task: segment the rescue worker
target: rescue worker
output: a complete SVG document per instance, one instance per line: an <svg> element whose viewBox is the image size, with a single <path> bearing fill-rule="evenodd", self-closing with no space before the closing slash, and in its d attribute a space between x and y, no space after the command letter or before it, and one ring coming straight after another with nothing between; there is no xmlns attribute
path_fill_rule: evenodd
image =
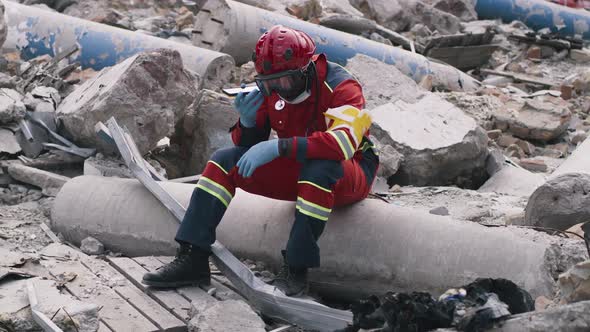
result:
<svg viewBox="0 0 590 332"><path fill-rule="evenodd" d="M325 54L314 55L316 48L312 39L305 33L282 26L274 26L258 39L253 57L257 73L256 80L258 89L247 94L239 93L233 105L239 114L239 121L230 130L235 146L216 151L208 162L192 195L188 209L175 238L180 247L174 261L143 277L143 284L158 287L175 287L191 284L208 284L210 279L208 258L216 236L216 230L238 187L248 192L276 199L296 201L295 219L286 247L283 251L284 265L272 284L289 296L303 294L307 288L307 270L320 266L320 250L317 243L334 206L350 204L366 198L376 174L379 161L367 136L371 121L368 113L362 110L365 102L360 84L343 67L327 61ZM268 139L272 128L276 131L279 139Z"/></svg>

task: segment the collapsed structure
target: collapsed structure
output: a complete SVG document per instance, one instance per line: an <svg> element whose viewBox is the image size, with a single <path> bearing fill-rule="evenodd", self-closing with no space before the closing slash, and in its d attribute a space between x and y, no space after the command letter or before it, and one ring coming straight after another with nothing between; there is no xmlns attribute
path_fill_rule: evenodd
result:
<svg viewBox="0 0 590 332"><path fill-rule="evenodd" d="M91 330L242 331L289 330L282 322L322 331L358 328L359 307L382 305L388 322L400 312L388 306L415 292L430 292L411 298L421 303L461 301L462 288L480 278L507 279L535 301L524 311L506 310L514 303L489 291L481 308L496 310L489 327L496 331L524 331L537 329L586 330L590 324L588 288L588 220L590 100L588 33L588 12L544 1L428 0L364 1L248 1L214 0L184 3L184 7L158 3L35 1L1 3L6 12L0 30L4 53L0 60L0 256L5 258L0 264L0 329L27 330ZM278 22L310 33L321 51L355 76L363 87L368 112L373 116L372 138L380 152L381 167L370 199L334 211L319 244L322 250L322 267L310 275L315 298L288 298L266 286L282 259L278 254L291 226L294 204L238 192L221 224L213 262L218 266L210 286L160 290L141 284L142 275L170 262L174 250L173 235L196 182L212 151L233 144L226 130L237 121L232 99L219 88L254 82L255 69L249 59L259 34ZM100 124L113 116L124 126L125 140L138 143L127 151L113 149L111 132ZM153 197L158 190L173 201Z"/></svg>

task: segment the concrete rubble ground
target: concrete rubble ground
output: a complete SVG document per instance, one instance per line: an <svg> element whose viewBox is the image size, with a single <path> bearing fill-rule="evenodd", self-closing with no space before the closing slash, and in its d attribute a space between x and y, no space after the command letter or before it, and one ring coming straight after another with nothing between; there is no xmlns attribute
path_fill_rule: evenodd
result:
<svg viewBox="0 0 590 332"><path fill-rule="evenodd" d="M435 299L449 288L461 287L479 278L508 277L533 295L535 310L502 318L489 331L590 331L590 250L583 230L590 217L590 48L589 41L521 21L477 20L491 15L486 1L456 0L239 0L244 4L300 21L346 32L409 57L425 55L434 63L449 61L443 73L460 72L462 77L387 64L365 54L346 55L342 65L360 80L374 122L370 133L380 153L381 167L369 201L335 212L342 224L354 225L364 212L374 208L369 235L391 234L373 247L373 239L351 240L364 248L380 248L374 257L342 263L339 237L350 234L332 222L320 244L330 255L326 269L312 275L312 296L321 303L345 309L372 293L430 291ZM263 316L212 263L213 281L210 287L185 287L175 290L154 290L140 283L142 274L170 261L174 244L171 237L176 226L167 211L137 182L115 149L96 134L96 125L113 117L128 130L153 172L181 202L188 200L191 186L170 181L193 183L213 151L232 144L227 132L237 119L231 100L220 88L253 83L255 71L242 50L232 50L221 35L208 46L226 61L207 74L192 71L182 47L116 55L116 65L103 66L97 49L93 65L80 55L89 50L83 43L54 49L51 41L24 38L5 15L0 15L0 164L0 331L40 331L32 316L41 312L64 331L307 331ZM192 1L56 0L18 0L22 4L160 38L186 46L208 47L202 26L212 27L207 0ZM280 256L273 246L279 246L291 220L269 220L268 214L253 212L251 206L270 206L272 218L289 218L291 205L240 194L227 218L246 217L241 227L258 227L261 221L275 226L266 239L248 233L232 236L238 226L222 222L219 238L262 280L271 280ZM151 213L134 224L125 224L133 215L124 209L143 206ZM221 14L233 1L209 0ZM28 288L31 284L39 304L31 309ZM266 251L247 243L269 242ZM236 65L229 76L225 66L234 58ZM0 2L2 14L15 4ZM68 207L63 197L80 204ZM102 221L103 215L121 218ZM446 252L456 253L453 257L441 257ZM519 269L533 264L525 274ZM93 195L93 187L105 192ZM472 80L461 86L463 77Z"/></svg>

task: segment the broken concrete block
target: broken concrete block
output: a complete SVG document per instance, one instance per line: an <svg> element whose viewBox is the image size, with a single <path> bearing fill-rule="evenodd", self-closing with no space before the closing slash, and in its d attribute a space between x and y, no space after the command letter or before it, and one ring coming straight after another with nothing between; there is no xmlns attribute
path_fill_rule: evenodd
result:
<svg viewBox="0 0 590 332"><path fill-rule="evenodd" d="M501 150L495 149L491 149L488 156L486 160L486 170L487 174L491 177L503 168L505 163L505 157Z"/></svg>
<svg viewBox="0 0 590 332"><path fill-rule="evenodd" d="M570 50L570 59L574 60L574 61L582 63L586 63L590 62L590 50L586 49L579 50L575 49L571 49L573 50Z"/></svg>
<svg viewBox="0 0 590 332"><path fill-rule="evenodd" d="M35 168L16 164L11 164L7 170L11 177L21 182L33 185L42 189L43 195L55 197L61 188L70 178L60 175Z"/></svg>
<svg viewBox="0 0 590 332"><path fill-rule="evenodd" d="M498 145L502 147L506 147L506 148L511 145L515 144L520 140L514 137L509 134L503 134L498 138L497 143Z"/></svg>
<svg viewBox="0 0 590 332"><path fill-rule="evenodd" d="M567 229L566 231L569 238L579 239L579 238L584 236L584 231L581 226L585 223L579 223Z"/></svg>
<svg viewBox="0 0 590 332"><path fill-rule="evenodd" d="M521 168L511 165L507 165L497 172L478 189L479 192L494 192L508 195L526 197L530 196L534 192L536 188L543 184L545 181L544 177Z"/></svg>
<svg viewBox="0 0 590 332"><path fill-rule="evenodd" d="M94 78L87 81L64 99L57 111L66 131L73 140L83 146L96 147L112 152L112 147L103 142L96 134L94 128L95 124L100 121L104 122L114 116L121 126L127 126L141 153L145 153L156 147L158 140L173 134L175 125L183 116L187 106L191 104L197 94L197 82L194 76L184 69L182 59L176 50L160 49L135 55L112 67L104 69Z"/></svg>
<svg viewBox="0 0 590 332"><path fill-rule="evenodd" d="M131 172L123 162L119 160L111 158L106 157L99 153L96 156L88 158L84 161L83 172L84 175L89 175L110 177L133 178Z"/></svg>
<svg viewBox="0 0 590 332"><path fill-rule="evenodd" d="M540 296L535 299L534 308L535 306L535 311L544 311L547 307L553 303L551 300L544 296Z"/></svg>
<svg viewBox="0 0 590 332"><path fill-rule="evenodd" d="M80 249L86 254L91 255L100 255L104 253L104 246L101 242L96 239L92 237L88 237L84 239L83 239L81 243Z"/></svg>
<svg viewBox="0 0 590 332"><path fill-rule="evenodd" d="M4 153L11 154L16 154L20 152L21 148L17 141L14 133L8 129L0 128L0 154Z"/></svg>
<svg viewBox="0 0 590 332"><path fill-rule="evenodd" d="M247 84L255 81L255 78L254 78L257 74L255 67L254 62L250 61L240 66L239 71L239 82Z"/></svg>
<svg viewBox="0 0 590 332"><path fill-rule="evenodd" d="M378 140L374 139L376 140L372 140L376 146L376 147L379 152L379 167L377 175L386 179L387 179L394 175L398 171L402 161L405 157L390 145L382 145L378 143Z"/></svg>
<svg viewBox="0 0 590 332"><path fill-rule="evenodd" d="M564 81L565 84L572 84L576 92L580 95L586 94L590 89L590 69L585 69L575 75L573 79Z"/></svg>
<svg viewBox="0 0 590 332"><path fill-rule="evenodd" d="M405 0L354 0L349 2L366 15L366 17L373 19L382 25L395 31L403 31L408 29L414 24L421 23L425 25L433 31L436 30L442 34L453 34L460 31L460 19L453 15L443 11L421 1Z"/></svg>
<svg viewBox="0 0 590 332"><path fill-rule="evenodd" d="M524 152L517 144L513 144L509 146L508 146L505 151L507 157L511 158L513 157L519 159L524 158L526 157Z"/></svg>
<svg viewBox="0 0 590 332"><path fill-rule="evenodd" d="M238 119L238 115L233 106L233 100L225 95L209 90L203 89L199 94L195 101L188 109L184 117L178 125L175 135L171 137L171 144L175 144L179 145L181 158L187 161L183 165L183 175L192 175L200 173L211 156L216 150L233 144L228 129L234 125Z"/></svg>
<svg viewBox="0 0 590 332"><path fill-rule="evenodd" d="M0 72L0 88L3 88L14 89L16 85L16 78L15 76L11 76L7 74L3 73Z"/></svg>
<svg viewBox="0 0 590 332"><path fill-rule="evenodd" d="M487 133L489 139L496 140L500 138L502 134L502 131L499 129L495 129L493 130L488 130Z"/></svg>
<svg viewBox="0 0 590 332"><path fill-rule="evenodd" d="M358 55L347 62L346 69L354 75L359 81L362 87L366 102L365 108L371 109L389 102L394 102L400 99L405 102L415 102L427 92L418 86L413 80L401 72L394 66L386 64L376 59L363 55Z"/></svg>
<svg viewBox="0 0 590 332"><path fill-rule="evenodd" d="M529 142L524 140L517 140L516 145L517 145L521 148L524 153L528 155L532 155L535 151L535 146Z"/></svg>
<svg viewBox="0 0 590 332"><path fill-rule="evenodd" d="M550 144L546 145L546 148L549 149L556 151L557 151L560 153L561 157L565 157L568 155L569 151L569 147L567 143L560 143L556 144Z"/></svg>
<svg viewBox="0 0 590 332"><path fill-rule="evenodd" d="M430 214L442 216L448 216L449 214L449 212L447 208L443 206L439 206L441 207L434 208L430 210L429 211Z"/></svg>
<svg viewBox="0 0 590 332"><path fill-rule="evenodd" d="M194 22L194 14L190 11L186 11L186 12L176 17L175 21L176 23L177 30L182 30L185 28L191 28Z"/></svg>
<svg viewBox="0 0 590 332"><path fill-rule="evenodd" d="M459 18L465 22L474 21L478 19L477 13L475 10L475 6L473 1L469 0L438 0L433 3L434 8L438 9L453 15Z"/></svg>
<svg viewBox="0 0 590 332"><path fill-rule="evenodd" d="M582 173L567 173L553 177L534 191L530 197L526 207L525 224L531 226L536 226L553 228L561 230L565 230L576 224L590 220L590 184L590 174Z"/></svg>
<svg viewBox="0 0 590 332"><path fill-rule="evenodd" d="M585 141L588 136L588 134L584 131L579 130L571 134L571 138L570 140L571 144L577 145L578 144L584 141Z"/></svg>
<svg viewBox="0 0 590 332"><path fill-rule="evenodd" d="M372 110L373 123L371 132L382 145L391 145L404 156L404 160L401 164L400 170L389 180L400 185L409 184L418 186L455 184L467 188L478 188L487 178L485 167L488 151L487 147L488 139L485 131L473 120L456 107L433 93L427 93L415 103L407 103L401 100L383 105Z"/></svg>
<svg viewBox="0 0 590 332"><path fill-rule="evenodd" d="M532 46L528 49L527 54L527 58L533 60L540 60L541 58L541 48L538 46Z"/></svg>
<svg viewBox="0 0 590 332"><path fill-rule="evenodd" d="M534 172L546 172L548 168L547 164L542 160L538 159L521 159L518 163L520 166L529 171Z"/></svg>
<svg viewBox="0 0 590 332"><path fill-rule="evenodd" d="M569 303L590 300L590 260L587 260L576 265L566 272L560 275L558 281L560 303Z"/></svg>
<svg viewBox="0 0 590 332"><path fill-rule="evenodd" d="M366 0L350 0L349 3L362 12L366 17L376 21L376 22L385 26L395 31L399 31L405 27L410 25L410 16L404 14L405 4L398 0L393 1L383 0L372 1Z"/></svg>
<svg viewBox="0 0 590 332"><path fill-rule="evenodd" d="M533 312L516 315L501 323L500 326L487 330L489 332L528 332L549 331L572 332L580 332L590 330L590 315L587 314L590 312L590 301L585 301L572 304L550 308L540 312Z"/></svg>
<svg viewBox="0 0 590 332"><path fill-rule="evenodd" d="M193 332L265 332L265 323L252 309L247 303L237 300L227 300L215 302L207 308L196 315L188 324L188 331Z"/></svg>
<svg viewBox="0 0 590 332"><path fill-rule="evenodd" d="M25 116L26 107L22 101L24 97L18 92L12 89L2 88L0 91L0 124L8 124L13 122L17 122Z"/></svg>
<svg viewBox="0 0 590 332"><path fill-rule="evenodd" d="M40 331L40 329L33 319L30 308L26 284L29 280L33 282L38 302L37 310L43 313L64 331L97 331L99 327L99 307L94 304L79 301L75 299L66 292L61 292L57 287L55 281L36 278L35 279L11 281L0 283L0 290L0 327L6 327L10 331Z"/></svg>
<svg viewBox="0 0 590 332"><path fill-rule="evenodd" d="M513 135L523 139L530 139L544 141L549 141L556 138L565 132L568 128L571 117L571 113L568 107L568 103L562 99L547 95L546 95L527 100L511 100L506 103L506 107L497 111L494 115L496 127L512 133Z"/></svg>

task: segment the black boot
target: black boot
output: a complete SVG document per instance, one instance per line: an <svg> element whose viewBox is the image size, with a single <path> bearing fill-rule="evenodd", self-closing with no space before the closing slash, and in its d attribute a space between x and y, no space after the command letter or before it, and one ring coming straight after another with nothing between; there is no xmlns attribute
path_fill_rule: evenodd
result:
<svg viewBox="0 0 590 332"><path fill-rule="evenodd" d="M209 253L201 249L185 244L180 246L174 260L168 264L162 266L155 271L147 273L143 276L142 283L155 287L177 287L191 285L210 285L210 280Z"/></svg>
<svg viewBox="0 0 590 332"><path fill-rule="evenodd" d="M284 261L283 265L280 270L278 274L274 280L269 283L276 287L288 296L298 296L303 295L308 292L307 268L294 268L289 266L286 257L286 253L283 249L282 253Z"/></svg>

